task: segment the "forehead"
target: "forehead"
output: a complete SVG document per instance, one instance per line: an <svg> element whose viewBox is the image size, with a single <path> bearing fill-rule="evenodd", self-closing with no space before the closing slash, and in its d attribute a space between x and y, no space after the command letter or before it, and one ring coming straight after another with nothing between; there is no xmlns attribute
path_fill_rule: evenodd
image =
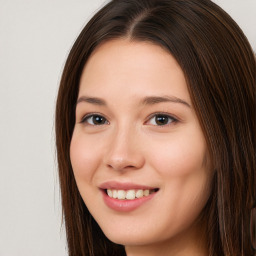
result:
<svg viewBox="0 0 256 256"><path fill-rule="evenodd" d="M106 42L99 46L92 54L88 60L83 70L80 82L80 86L79 95L86 94L99 94L103 96L112 94L118 97L133 96L135 97L140 95L149 96L153 94L171 94L174 96L183 98L188 101L190 100L186 82L183 71L173 56L161 47L157 45L147 42L133 42L123 39L119 39Z"/></svg>

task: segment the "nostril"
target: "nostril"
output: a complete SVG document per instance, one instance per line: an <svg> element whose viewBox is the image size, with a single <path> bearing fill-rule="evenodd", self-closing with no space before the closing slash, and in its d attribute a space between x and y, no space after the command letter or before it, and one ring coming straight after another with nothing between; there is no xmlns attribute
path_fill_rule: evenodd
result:
<svg viewBox="0 0 256 256"><path fill-rule="evenodd" d="M130 168L129 169L137 168L134 166L130 165L124 168L128 168L126 169Z"/></svg>
<svg viewBox="0 0 256 256"><path fill-rule="evenodd" d="M108 166L108 168L120 171L133 170L137 169L137 167L132 165L128 165L122 164L124 165L117 163L119 164L110 164L106 165Z"/></svg>

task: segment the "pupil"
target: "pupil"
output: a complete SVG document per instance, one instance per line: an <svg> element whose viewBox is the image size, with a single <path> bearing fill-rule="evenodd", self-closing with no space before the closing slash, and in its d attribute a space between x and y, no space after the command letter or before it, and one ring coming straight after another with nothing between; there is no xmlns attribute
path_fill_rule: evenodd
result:
<svg viewBox="0 0 256 256"><path fill-rule="evenodd" d="M93 119L94 124L100 124L104 123L104 118L100 116L94 116Z"/></svg>
<svg viewBox="0 0 256 256"><path fill-rule="evenodd" d="M156 117L156 123L159 125L164 125L168 123L168 117L167 116L159 115L157 116Z"/></svg>

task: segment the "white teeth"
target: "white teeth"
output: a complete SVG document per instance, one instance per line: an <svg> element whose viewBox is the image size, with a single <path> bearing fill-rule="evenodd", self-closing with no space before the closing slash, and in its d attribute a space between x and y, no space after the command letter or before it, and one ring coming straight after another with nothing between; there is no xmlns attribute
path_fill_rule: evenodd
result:
<svg viewBox="0 0 256 256"><path fill-rule="evenodd" d="M113 197L113 193L112 190L108 189L107 192L108 196L112 198Z"/></svg>
<svg viewBox="0 0 256 256"><path fill-rule="evenodd" d="M137 198L140 198L144 196L147 196L155 192L154 190L147 190L149 189L143 190L141 189L137 190L131 189L133 190L126 190L128 191L123 190L107 189L107 194L109 197L121 200L127 199L128 200L133 200Z"/></svg>
<svg viewBox="0 0 256 256"><path fill-rule="evenodd" d="M116 198L118 197L117 190L113 190L113 198L117 199Z"/></svg>
<svg viewBox="0 0 256 256"><path fill-rule="evenodd" d="M140 198L143 197L143 190L137 190L136 194L136 198Z"/></svg>
<svg viewBox="0 0 256 256"><path fill-rule="evenodd" d="M117 193L117 198L120 199L125 199L126 197L126 192L123 190L118 190Z"/></svg>
<svg viewBox="0 0 256 256"><path fill-rule="evenodd" d="M132 200L135 199L135 190L128 190L126 193L126 199Z"/></svg>

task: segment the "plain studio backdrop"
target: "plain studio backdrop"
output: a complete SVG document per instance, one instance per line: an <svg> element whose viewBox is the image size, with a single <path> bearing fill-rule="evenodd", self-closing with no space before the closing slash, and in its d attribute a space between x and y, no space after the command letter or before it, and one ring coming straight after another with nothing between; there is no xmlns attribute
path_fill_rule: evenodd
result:
<svg viewBox="0 0 256 256"><path fill-rule="evenodd" d="M0 256L67 256L64 228L61 228L61 210L54 142L54 112L56 96L62 70L68 53L75 39L83 27L96 11L108 1L99 0L0 0L0 173ZM229 13L245 32L255 51L256 49L256 0L217 0L215 1Z"/></svg>

